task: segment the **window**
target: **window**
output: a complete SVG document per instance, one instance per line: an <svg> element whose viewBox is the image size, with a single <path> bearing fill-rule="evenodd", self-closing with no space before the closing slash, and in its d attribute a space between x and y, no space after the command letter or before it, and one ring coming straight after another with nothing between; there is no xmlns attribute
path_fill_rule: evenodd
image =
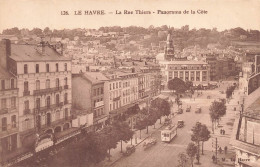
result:
<svg viewBox="0 0 260 167"><path fill-rule="evenodd" d="M24 66L24 74L28 74L28 67L26 63Z"/></svg>
<svg viewBox="0 0 260 167"><path fill-rule="evenodd" d="M36 73L39 73L39 64L36 64Z"/></svg>
<svg viewBox="0 0 260 167"><path fill-rule="evenodd" d="M119 88L121 88L121 82L119 82Z"/></svg>
<svg viewBox="0 0 260 167"><path fill-rule="evenodd" d="M93 102L94 108L96 105L96 100L94 100L94 104Z"/></svg>
<svg viewBox="0 0 260 167"><path fill-rule="evenodd" d="M16 128L16 115L13 115L11 118L11 120L12 128Z"/></svg>
<svg viewBox="0 0 260 167"><path fill-rule="evenodd" d="M11 79L11 89L14 89L14 79Z"/></svg>
<svg viewBox="0 0 260 167"><path fill-rule="evenodd" d="M110 85L110 91L112 88L111 83Z"/></svg>
<svg viewBox="0 0 260 167"><path fill-rule="evenodd" d="M5 117L3 118L2 119L2 131L6 131L7 129L7 118Z"/></svg>
<svg viewBox="0 0 260 167"><path fill-rule="evenodd" d="M103 86L101 89L101 94L103 94L104 93Z"/></svg>
<svg viewBox="0 0 260 167"><path fill-rule="evenodd" d="M59 70L59 67L57 62L56 64L56 72L60 71Z"/></svg>
<svg viewBox="0 0 260 167"><path fill-rule="evenodd" d="M49 72L49 64L46 64L46 72Z"/></svg>
<svg viewBox="0 0 260 167"><path fill-rule="evenodd" d="M36 82L36 90L40 90L40 81L38 79Z"/></svg>
<svg viewBox="0 0 260 167"><path fill-rule="evenodd" d="M39 109L40 109L40 98L37 98L36 101L36 108Z"/></svg>
<svg viewBox="0 0 260 167"><path fill-rule="evenodd" d="M64 103L67 104L68 102L68 94L66 92L64 95Z"/></svg>
<svg viewBox="0 0 260 167"><path fill-rule="evenodd" d="M59 87L59 78L56 78L56 87Z"/></svg>
<svg viewBox="0 0 260 167"><path fill-rule="evenodd" d="M46 89L50 88L50 80L48 78L46 81Z"/></svg>
<svg viewBox="0 0 260 167"><path fill-rule="evenodd" d="M64 80L65 85L68 85L68 81L67 76Z"/></svg>
<svg viewBox="0 0 260 167"><path fill-rule="evenodd" d="M67 63L65 63L64 66L64 70L67 71Z"/></svg>
<svg viewBox="0 0 260 167"><path fill-rule="evenodd" d="M115 89L115 83L113 83L113 89Z"/></svg>
<svg viewBox="0 0 260 167"><path fill-rule="evenodd" d="M65 118L67 121L69 114L68 108L65 108Z"/></svg>
<svg viewBox="0 0 260 167"><path fill-rule="evenodd" d="M50 96L48 96L46 102L47 109L48 108L50 108Z"/></svg>
<svg viewBox="0 0 260 167"><path fill-rule="evenodd" d="M118 88L118 81L116 84L116 88Z"/></svg>
<svg viewBox="0 0 260 167"><path fill-rule="evenodd" d="M60 110L56 111L55 119L58 120L60 119L60 111L58 111Z"/></svg>
<svg viewBox="0 0 260 167"><path fill-rule="evenodd" d="M27 110L29 109L29 100L28 100L24 102L24 109Z"/></svg>
<svg viewBox="0 0 260 167"><path fill-rule="evenodd" d="M16 97L12 97L11 100L11 108L16 108Z"/></svg>
<svg viewBox="0 0 260 167"><path fill-rule="evenodd" d="M5 90L5 80L1 80L1 89L4 90Z"/></svg>
<svg viewBox="0 0 260 167"><path fill-rule="evenodd" d="M56 104L58 107L59 103L59 94L57 94L56 97Z"/></svg>
<svg viewBox="0 0 260 167"><path fill-rule="evenodd" d="M28 92L28 81L25 81L24 84L24 92Z"/></svg>
<svg viewBox="0 0 260 167"><path fill-rule="evenodd" d="M6 107L6 99L4 98L2 99L1 100L1 109L5 109Z"/></svg>

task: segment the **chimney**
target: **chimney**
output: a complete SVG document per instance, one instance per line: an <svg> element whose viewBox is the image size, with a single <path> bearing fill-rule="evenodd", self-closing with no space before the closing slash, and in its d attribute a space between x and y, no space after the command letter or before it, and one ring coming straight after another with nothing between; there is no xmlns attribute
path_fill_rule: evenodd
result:
<svg viewBox="0 0 260 167"><path fill-rule="evenodd" d="M11 54L11 43L9 39L3 39L1 42L0 47L2 51L0 51L0 65L5 69L7 69L7 62L8 58Z"/></svg>

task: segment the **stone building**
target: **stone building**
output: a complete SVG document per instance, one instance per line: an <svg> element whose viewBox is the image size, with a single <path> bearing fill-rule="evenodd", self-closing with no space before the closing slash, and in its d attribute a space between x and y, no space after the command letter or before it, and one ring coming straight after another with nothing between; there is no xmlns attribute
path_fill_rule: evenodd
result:
<svg viewBox="0 0 260 167"><path fill-rule="evenodd" d="M15 86L15 90L11 96L17 96L15 103L16 103L18 112L16 120L17 120L18 134L19 138L16 145L22 149L20 153L28 148L34 148L35 146L36 140L47 134L55 136L57 140L64 135L66 135L67 129L71 128L71 124L73 117L71 110L71 60L65 57L52 46L42 42L38 45L18 44L11 44L9 40L4 40L1 44L1 63L6 62L6 66L3 67L11 74L10 82L6 82L9 87ZM15 102L11 100L11 106ZM10 106L9 101L7 106Z"/></svg>

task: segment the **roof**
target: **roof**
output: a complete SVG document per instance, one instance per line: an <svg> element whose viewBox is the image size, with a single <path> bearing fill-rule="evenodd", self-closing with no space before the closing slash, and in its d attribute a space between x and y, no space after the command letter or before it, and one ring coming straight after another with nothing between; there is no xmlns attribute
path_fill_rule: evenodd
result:
<svg viewBox="0 0 260 167"><path fill-rule="evenodd" d="M93 84L94 84L102 83L107 80L110 80L101 73L99 72L87 72L82 75L87 79Z"/></svg>
<svg viewBox="0 0 260 167"><path fill-rule="evenodd" d="M14 76L7 71L7 70L0 66L0 78L2 79L6 78L10 78Z"/></svg>
<svg viewBox="0 0 260 167"><path fill-rule="evenodd" d="M254 118L256 119L260 119L260 97L258 97L250 106L246 108L245 112L242 114L248 117Z"/></svg>
<svg viewBox="0 0 260 167"><path fill-rule="evenodd" d="M45 46L45 54L43 55L40 51L40 46L34 45L15 44L11 44L11 54L10 58L11 58L16 61L68 61L72 59L70 59L60 55L57 51L49 46Z"/></svg>
<svg viewBox="0 0 260 167"><path fill-rule="evenodd" d="M165 64L171 64L186 65L207 65L208 63L201 61L191 61L183 60L185 61L179 60L181 61L163 61L160 63Z"/></svg>

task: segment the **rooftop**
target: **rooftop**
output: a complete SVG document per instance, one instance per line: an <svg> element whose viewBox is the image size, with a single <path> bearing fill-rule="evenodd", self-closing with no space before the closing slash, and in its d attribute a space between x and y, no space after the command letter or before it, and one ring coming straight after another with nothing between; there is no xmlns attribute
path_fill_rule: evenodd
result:
<svg viewBox="0 0 260 167"><path fill-rule="evenodd" d="M35 45L17 44L11 44L11 54L10 58L11 58L16 61L64 61L68 60L66 61L72 60L70 59L60 55L55 49L50 47L51 46L45 46L44 48L45 50L43 55L40 51L40 46Z"/></svg>
<svg viewBox="0 0 260 167"><path fill-rule="evenodd" d="M100 72L85 72L83 75L84 77L88 79L88 80L94 84L102 83L107 80L110 80Z"/></svg>
<svg viewBox="0 0 260 167"><path fill-rule="evenodd" d="M207 65L207 63L202 61L191 61L183 60L185 61L179 60L181 61L162 61L161 64L172 64L187 65Z"/></svg>

